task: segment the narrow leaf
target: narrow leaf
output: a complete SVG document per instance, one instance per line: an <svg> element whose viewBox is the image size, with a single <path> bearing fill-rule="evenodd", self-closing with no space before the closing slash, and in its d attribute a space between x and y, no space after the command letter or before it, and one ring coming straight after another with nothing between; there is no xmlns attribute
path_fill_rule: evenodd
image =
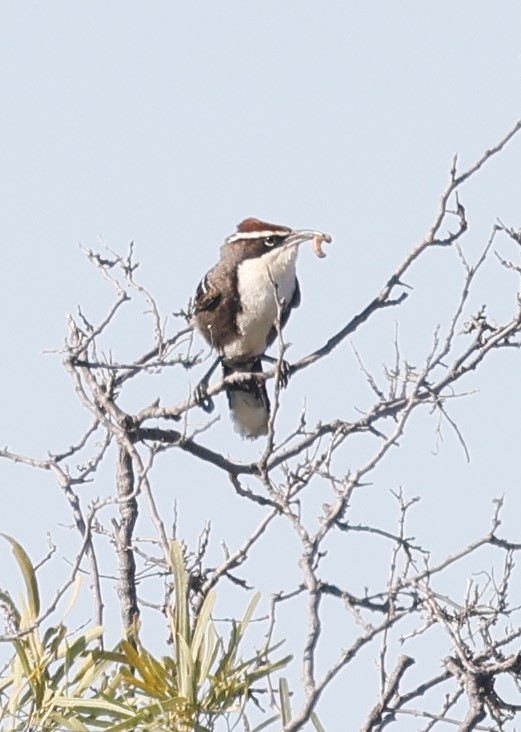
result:
<svg viewBox="0 0 521 732"><path fill-rule="evenodd" d="M282 722L284 726L290 722L292 717L290 699L290 695L288 683L286 678L281 678L279 682L279 688L280 702L282 717Z"/></svg>
<svg viewBox="0 0 521 732"><path fill-rule="evenodd" d="M216 596L215 592L211 591L206 596L198 616L192 640L191 647L192 657L195 662L198 657L200 648L208 628L211 622L211 613L215 604Z"/></svg>
<svg viewBox="0 0 521 732"><path fill-rule="evenodd" d="M261 731L280 719L280 715L277 715L270 718L253 729L252 732L261 732Z"/></svg>
<svg viewBox="0 0 521 732"><path fill-rule="evenodd" d="M187 575L181 546L178 541L173 541L170 546L170 550L172 569L174 574L175 596L175 629L177 634L183 638L188 646L190 645L190 626L187 602L187 596L188 586Z"/></svg>
<svg viewBox="0 0 521 732"><path fill-rule="evenodd" d="M0 533L11 545L14 556L18 563L22 573L26 588L27 593L28 607L30 612L31 618L30 622L34 622L38 617L40 610L40 601L37 582L34 568L27 554L21 545L12 537L4 533Z"/></svg>
<svg viewBox="0 0 521 732"><path fill-rule="evenodd" d="M256 592L252 598L245 612L243 619L240 624L239 629L239 637L242 637L249 623L260 600L261 595L260 592Z"/></svg>
<svg viewBox="0 0 521 732"><path fill-rule="evenodd" d="M311 713L310 720L317 731L318 732L325 732L325 728L322 726L317 717L315 713Z"/></svg>

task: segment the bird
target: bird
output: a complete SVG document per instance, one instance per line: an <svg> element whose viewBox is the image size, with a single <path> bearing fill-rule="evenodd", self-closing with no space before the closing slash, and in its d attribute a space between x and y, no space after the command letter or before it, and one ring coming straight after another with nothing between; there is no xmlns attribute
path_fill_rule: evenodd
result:
<svg viewBox="0 0 521 732"><path fill-rule="evenodd" d="M296 271L299 244L313 239L315 252L319 256L325 256L321 249L322 241L331 241L331 236L312 230L298 230L270 223L251 217L240 222L235 232L226 238L221 248L219 261L203 278L197 286L192 306L192 323L216 354L217 358L194 392L199 405L208 412L213 410L213 402L206 394L210 377L220 362L224 378L232 374L246 374L247 378L235 380L225 387L234 428L244 438L254 439L267 434L269 427L270 405L264 377L254 377L263 373L262 361L278 362L266 355L266 351L275 341L278 333L286 324L291 313L301 303L301 294ZM289 372L287 367L281 381L283 386Z"/></svg>

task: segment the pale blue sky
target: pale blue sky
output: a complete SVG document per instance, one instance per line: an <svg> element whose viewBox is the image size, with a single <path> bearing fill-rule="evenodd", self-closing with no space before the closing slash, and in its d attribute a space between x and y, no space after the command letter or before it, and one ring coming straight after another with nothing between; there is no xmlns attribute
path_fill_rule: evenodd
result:
<svg viewBox="0 0 521 732"><path fill-rule="evenodd" d="M82 256L77 242L96 249L102 239L121 253L133 239L142 283L155 293L165 316L185 306L199 278L213 264L222 241L246 215L332 233L334 240L323 262L303 250L299 267L304 300L286 332L294 359L319 345L373 297L408 250L422 237L432 221L455 152L466 166L503 135L521 115L521 6L518 1L443 0L433 3L272 1L170 2L11 2L0 9L0 244L3 257L0 278L1 338L0 445L38 456L63 449L80 435L86 422L58 356L41 354L64 343L66 316L80 304L93 320L101 316L113 296ZM513 353L495 357L465 387L481 393L454 406L474 459L469 467L453 435L447 432L439 457L433 457L435 424L417 417L403 445L377 473L379 494L367 494L367 507L381 504L381 521L394 509L387 490L402 485L409 494L424 496L417 510L422 540L442 555L486 530L492 496L507 495L506 529L519 536L519 361ZM433 327L451 313L461 275L447 252L435 251L414 270L414 294L400 312L385 313L353 340L370 366L378 371L393 358L394 321L399 319L402 345L409 361L421 363L430 348ZM66 546L68 511L51 477L0 462L2 506L0 529L16 536L36 558L44 553L46 531ZM521 227L521 139L517 139L474 180L462 194L471 225L468 254L477 256L498 216L509 225ZM220 475L178 455L174 466L160 472L165 511L174 493L181 501L181 523L192 542L206 517L213 518L217 541L230 530L229 516L248 521ZM293 426L306 396L311 421L337 415L339 383L353 392L337 416L348 419L369 399L348 344L294 381L284 398L280 426ZM491 302L491 317L504 318L516 293L512 280L493 266L479 281L474 303ZM126 359L150 347L151 328L136 304L134 315L107 346ZM254 456L259 447L242 444L229 426L221 397L222 420L203 441L236 456ZM327 730L336 730L337 696L345 683L341 678L324 702L322 718ZM165 403L185 396L191 384L172 375L160 383ZM209 515L191 512L189 498L195 493ZM149 393L132 393L132 407L146 403ZM268 593L276 582L271 565L263 590ZM364 517L363 496L354 510ZM343 455L346 469L356 455Z"/></svg>

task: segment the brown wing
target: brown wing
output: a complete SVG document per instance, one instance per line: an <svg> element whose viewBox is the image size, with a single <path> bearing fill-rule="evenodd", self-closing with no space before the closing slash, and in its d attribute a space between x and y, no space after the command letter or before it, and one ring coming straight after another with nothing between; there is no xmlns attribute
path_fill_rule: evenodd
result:
<svg viewBox="0 0 521 732"><path fill-rule="evenodd" d="M194 301L193 310L196 315L203 311L212 310L216 308L222 298L221 292L211 283L210 272L201 280L196 290Z"/></svg>
<svg viewBox="0 0 521 732"><path fill-rule="evenodd" d="M236 326L236 314L239 307L239 303L233 293L237 290L233 286L233 279L237 274L232 271L231 276L232 280L230 283L230 272L220 262L200 282L194 298L194 317L195 323L208 344L221 353L225 346L239 335Z"/></svg>

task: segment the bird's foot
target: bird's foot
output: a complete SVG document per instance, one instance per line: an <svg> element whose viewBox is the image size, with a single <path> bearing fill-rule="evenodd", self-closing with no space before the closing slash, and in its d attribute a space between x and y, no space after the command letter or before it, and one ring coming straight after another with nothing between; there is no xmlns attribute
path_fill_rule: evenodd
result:
<svg viewBox="0 0 521 732"><path fill-rule="evenodd" d="M279 388L286 388L293 372L293 368L290 363L283 359L281 360L275 358L264 354L262 359L271 364L277 366L277 370L276 377Z"/></svg>
<svg viewBox="0 0 521 732"><path fill-rule="evenodd" d="M285 360L281 360L276 377L278 381L278 386L283 389L287 387L290 377L292 374L292 366Z"/></svg>
<svg viewBox="0 0 521 732"><path fill-rule="evenodd" d="M198 406L199 406L207 413L211 413L214 409L214 402L212 398L208 396L207 392L208 388L208 383L203 380L195 388L193 393L193 397Z"/></svg>

